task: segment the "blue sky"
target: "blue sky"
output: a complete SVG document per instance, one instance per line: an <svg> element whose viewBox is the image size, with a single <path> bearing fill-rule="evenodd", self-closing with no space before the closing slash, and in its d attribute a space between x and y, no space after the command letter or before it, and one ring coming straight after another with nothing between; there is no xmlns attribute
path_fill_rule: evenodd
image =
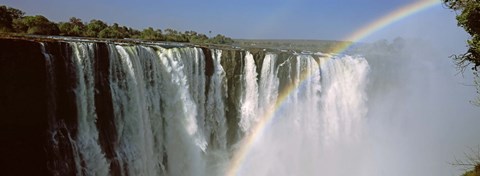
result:
<svg viewBox="0 0 480 176"><path fill-rule="evenodd" d="M171 28L182 31L189 30L206 33L211 30L213 34L224 34L233 38L268 39L315 39L340 40L352 32L401 6L414 2L413 0L282 0L275 1L271 0L238 0L234 1L214 0L195 1L191 0L145 0L141 1L121 0L51 0L47 1L29 0L3 0L2 4L23 10L29 15L41 14L54 21L66 21L73 16L78 17L86 21L93 19L99 19L111 24L115 22L124 25L140 29L151 27L164 29ZM456 27L455 13L439 5L411 16L393 24L365 39L367 41L375 41L383 38L391 39L399 36L409 38L436 38L443 36L463 41L467 36L461 28Z"/></svg>

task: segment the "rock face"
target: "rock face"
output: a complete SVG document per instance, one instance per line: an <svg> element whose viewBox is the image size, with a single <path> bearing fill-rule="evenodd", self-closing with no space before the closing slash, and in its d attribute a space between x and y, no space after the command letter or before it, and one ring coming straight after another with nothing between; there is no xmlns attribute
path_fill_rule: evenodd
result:
<svg viewBox="0 0 480 176"><path fill-rule="evenodd" d="M14 40L0 39L0 100L0 165L4 168L0 172L1 175L47 175L48 171L47 167L48 159L45 149L47 145L47 130L48 123L47 112L47 96L45 58L41 51L41 45L37 42L22 40Z"/></svg>
<svg viewBox="0 0 480 176"><path fill-rule="evenodd" d="M82 77L73 58L76 53L71 43L63 40L16 38L1 38L0 43L0 133L0 165L4 168L9 168L0 171L1 175L74 175L78 173L89 174L80 168L86 167L82 155L78 151L79 119L78 115L82 110L78 103L78 93L79 81ZM118 149L119 142L118 129L116 122L110 82L111 74L112 51L116 47L105 42L89 42L92 46L93 54L91 63L94 83L94 104L95 124L98 131L98 142L102 152L109 164L109 174L116 175L129 172L125 162L120 160ZM241 136L238 127L241 89L242 79L245 51L233 49L222 49L221 63L225 70L225 103L225 110L228 145L233 145ZM214 61L212 57L212 49L201 46L205 78L205 97L209 94L212 75L215 74ZM256 65L261 65L265 52L261 50L251 51L255 58ZM167 164L168 157L164 155L162 163ZM176 48L167 46L167 49Z"/></svg>
<svg viewBox="0 0 480 176"><path fill-rule="evenodd" d="M320 76L320 58L312 55L297 55L285 52L266 51L262 49L242 49L189 46L166 46L149 43L126 43L119 41L80 41L74 39L0 38L0 164L3 168L0 175L208 175L224 175L221 166L228 162L239 141L248 133L259 114L277 103L277 95L293 84L299 84L302 72L311 72L316 77ZM312 96L297 95L299 100L318 99L317 89L309 89ZM318 78L305 85L313 87L321 83Z"/></svg>

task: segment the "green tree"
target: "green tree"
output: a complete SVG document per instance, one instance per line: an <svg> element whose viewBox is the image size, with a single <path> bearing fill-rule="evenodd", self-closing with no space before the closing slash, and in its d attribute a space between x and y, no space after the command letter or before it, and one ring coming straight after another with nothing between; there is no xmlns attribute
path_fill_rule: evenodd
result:
<svg viewBox="0 0 480 176"><path fill-rule="evenodd" d="M189 42L196 43L205 43L208 39L208 37L204 34L196 34L198 35L193 35L189 37Z"/></svg>
<svg viewBox="0 0 480 176"><path fill-rule="evenodd" d="M5 6L0 6L0 32L8 32L12 31L12 19L8 11L8 8Z"/></svg>
<svg viewBox="0 0 480 176"><path fill-rule="evenodd" d="M458 22L458 26L462 27L471 35L471 39L467 40L468 46L469 47L466 53L461 54L452 56L455 61L456 61L458 66L462 71L469 67L473 70L475 77L475 81L478 95L477 99L472 102L480 107L480 69L480 1L476 0L443 0L444 4L449 8L454 10L460 12L456 18Z"/></svg>
<svg viewBox="0 0 480 176"><path fill-rule="evenodd" d="M9 7L8 9L7 7L7 10L10 15L12 19L16 19L21 18L25 15L25 12L21 11L21 10Z"/></svg>
<svg viewBox="0 0 480 176"><path fill-rule="evenodd" d="M99 32L98 37L101 38L112 38L121 39L125 38L125 34L124 34L120 31L118 27L110 26L103 29L103 30Z"/></svg>
<svg viewBox="0 0 480 176"><path fill-rule="evenodd" d="M111 26L100 20L93 19L89 23L85 23L80 19L75 17L71 17L68 22L59 22L58 24L51 22L45 17L40 15L34 16L24 16L24 12L20 10L4 6L0 6L0 32L14 32L24 34L47 35L79 36L86 37L111 38L123 39L124 38L137 38L146 40L161 41L183 42L202 43L227 44L233 43L232 39L222 35L218 35L210 39L207 35L198 33L194 31L185 31L184 33L171 29L166 29L164 34L161 29L155 29L150 27L141 31L124 26L115 23ZM210 36L213 31L209 31Z"/></svg>
<svg viewBox="0 0 480 176"><path fill-rule="evenodd" d="M69 23L72 24L72 27L70 31L69 30L69 35L74 36L83 36L83 33L85 29L85 25L80 18L72 17L69 19Z"/></svg>
<svg viewBox="0 0 480 176"><path fill-rule="evenodd" d="M128 36L131 38L141 38L141 32L138 30L134 29L130 27L126 28L128 27L124 27L127 29L124 29L128 32Z"/></svg>
<svg viewBox="0 0 480 176"><path fill-rule="evenodd" d="M39 15L35 15L37 16L26 16L22 18L16 19L13 22L13 26L16 32L38 35L57 35L61 32L60 31L56 24L52 22L50 22L46 17Z"/></svg>
<svg viewBox="0 0 480 176"><path fill-rule="evenodd" d="M5 6L0 6L0 32L12 32L14 31L13 26L13 21L15 20L23 17L25 13L22 11L18 9L12 8Z"/></svg>
<svg viewBox="0 0 480 176"><path fill-rule="evenodd" d="M71 17L69 21L70 22L62 22L58 23L58 27L60 31L60 35L71 36L82 36L84 35L85 25L82 21L81 19L75 17Z"/></svg>
<svg viewBox="0 0 480 176"><path fill-rule="evenodd" d="M467 41L469 48L467 53L455 56L455 58L463 67L472 63L473 65L472 69L477 70L480 65L480 1L472 0L443 0L446 6L456 11L461 11L457 16L458 25L464 28L466 32L467 32L473 37Z"/></svg>
<svg viewBox="0 0 480 176"><path fill-rule="evenodd" d="M217 34L217 36L216 36L208 41L207 41L208 43L217 44L231 44L235 42L231 39L232 38L226 37L223 35Z"/></svg>
<svg viewBox="0 0 480 176"><path fill-rule="evenodd" d="M58 27L60 31L60 35L67 36L73 36L70 33L71 29L72 31L73 25L71 23L67 22L61 22L57 24Z"/></svg>
<svg viewBox="0 0 480 176"><path fill-rule="evenodd" d="M70 23L76 26L78 26L82 28L86 27L85 26L81 19L75 17L71 17L69 20Z"/></svg>
<svg viewBox="0 0 480 176"><path fill-rule="evenodd" d="M143 30L140 35L140 38L146 40L150 40L155 41L164 40L164 36L162 35L162 31L158 29L156 30L151 27L150 27Z"/></svg>
<svg viewBox="0 0 480 176"><path fill-rule="evenodd" d="M103 30L109 26L101 20L92 19L86 26L86 30L84 34L84 36L89 37L99 37L99 33Z"/></svg>
<svg viewBox="0 0 480 176"><path fill-rule="evenodd" d="M184 34L173 29L167 28L169 29L165 29L165 39L166 41L177 42L187 42L189 41L187 36Z"/></svg>

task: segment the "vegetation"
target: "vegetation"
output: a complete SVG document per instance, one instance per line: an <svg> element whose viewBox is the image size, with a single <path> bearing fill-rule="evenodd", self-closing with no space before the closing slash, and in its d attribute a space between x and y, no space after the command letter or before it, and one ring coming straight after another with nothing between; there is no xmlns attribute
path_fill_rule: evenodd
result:
<svg viewBox="0 0 480 176"><path fill-rule="evenodd" d="M467 40L468 48L467 52L462 54L452 56L457 63L457 65L462 72L470 66L475 76L474 82L479 96L472 102L480 107L480 39L480 1L476 0L443 0L443 3L449 8L455 11L460 12L456 18L459 26L464 28L466 32L471 35L471 39ZM460 166L467 167L468 171L462 175L465 176L480 176L480 147L475 153L472 149L472 154L466 154L467 161L457 161L454 165Z"/></svg>
<svg viewBox="0 0 480 176"><path fill-rule="evenodd" d="M453 162L452 164L455 166L461 167L466 169L467 171L461 176L480 176L480 145L479 148L475 149L474 148L470 148L470 152L464 154L465 159L463 160L455 160L454 164Z"/></svg>
<svg viewBox="0 0 480 176"><path fill-rule="evenodd" d="M84 22L80 19L72 16L68 22L61 22L57 23L49 21L46 17L40 15L32 16L25 16L24 12L18 9L4 6L0 6L0 33L28 34L31 35L56 35L81 37L104 38L122 39L129 38L153 41L160 41L183 42L198 43L221 44L232 44L234 41L230 38L219 34L212 38L207 37L207 35L198 33L194 31L179 32L173 29L167 29L163 31L159 29L155 29L151 27L144 29L141 31L117 24L110 25L100 20L94 19L89 22Z"/></svg>
<svg viewBox="0 0 480 176"><path fill-rule="evenodd" d="M472 38L466 41L469 48L466 53L452 56L461 70L463 71L471 65L473 66L469 67L472 69L475 76L475 84L479 95L473 104L480 106L480 71L479 73L480 65L480 1L476 0L443 0L444 4L449 8L454 10L460 12L457 16L458 26L462 27L470 34Z"/></svg>

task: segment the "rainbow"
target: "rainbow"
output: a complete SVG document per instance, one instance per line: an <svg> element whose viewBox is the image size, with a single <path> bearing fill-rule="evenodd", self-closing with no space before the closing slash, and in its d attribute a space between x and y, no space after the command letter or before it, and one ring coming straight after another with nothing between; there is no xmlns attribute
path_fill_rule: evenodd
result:
<svg viewBox="0 0 480 176"><path fill-rule="evenodd" d="M236 176L243 163L245 160L248 153L255 142L263 133L266 126L273 118L277 109L278 109L283 105L285 101L292 92L297 89L298 85L292 84L283 89L278 95L277 101L273 107L266 110L263 115L251 130L244 138L233 155L226 171L226 176ZM397 9L394 11L370 23L346 37L343 41L351 41L352 43L345 45L340 45L332 49L334 54L340 54L350 47L355 42L357 42L397 21L433 6L440 4L440 0L420 0ZM309 74L305 72L300 75L300 82L302 82L309 78Z"/></svg>

